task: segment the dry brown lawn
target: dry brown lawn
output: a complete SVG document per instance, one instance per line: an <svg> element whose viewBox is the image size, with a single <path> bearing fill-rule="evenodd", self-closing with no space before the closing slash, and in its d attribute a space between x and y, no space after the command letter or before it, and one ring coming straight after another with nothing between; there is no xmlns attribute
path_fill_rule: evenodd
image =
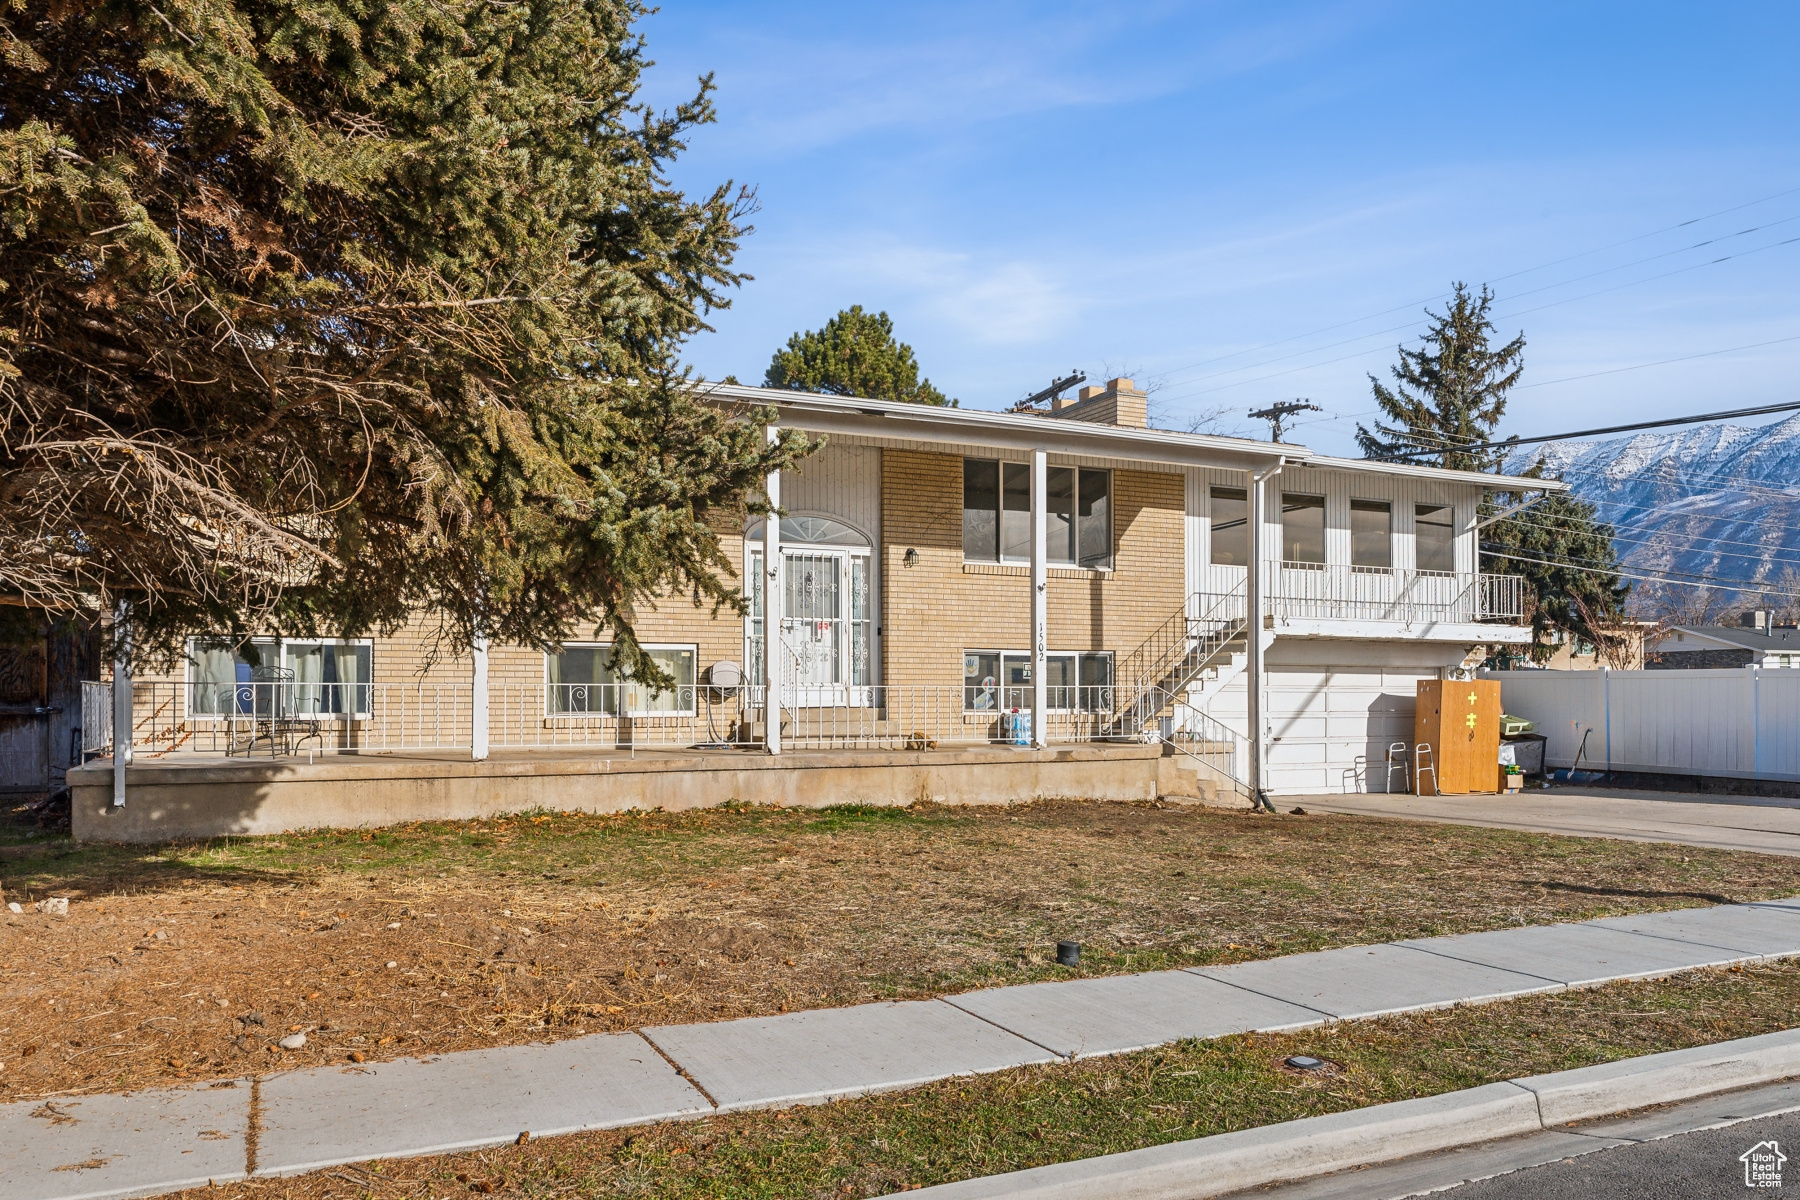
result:
<svg viewBox="0 0 1800 1200"><path fill-rule="evenodd" d="M944 992L1070 975L1051 961L1057 938L1081 940L1085 975L1258 958L1340 945L1800 893L1800 859L1344 816L1268 817L1188 806L1061 801L1014 807L796 810L724 808L679 814L534 814L487 821L143 847L82 846L9 828L0 839L0 885L27 913L0 916L0 1100L129 1088L349 1059L391 1057ZM73 896L67 919L31 912L33 899ZM282 1052L273 1043L295 1031L308 1035L303 1050Z"/></svg>

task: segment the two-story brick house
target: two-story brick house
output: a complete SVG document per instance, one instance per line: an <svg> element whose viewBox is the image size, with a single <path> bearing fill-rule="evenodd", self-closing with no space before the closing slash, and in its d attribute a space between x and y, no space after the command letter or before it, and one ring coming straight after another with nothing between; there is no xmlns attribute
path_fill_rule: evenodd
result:
<svg viewBox="0 0 1800 1200"><path fill-rule="evenodd" d="M635 628L678 686L659 692L614 676L603 634L572 640L558 654L496 645L472 658L432 657L429 616L392 638L260 642L246 655L197 633L183 671L136 681L137 760L230 750L279 756L391 752L638 748L887 749L926 752L957 746L1162 742L1244 782L1254 755L1250 711L1262 696L1264 788L1275 793L1387 789L1387 748L1410 737L1415 682L1468 668L1497 646L1526 643L1520 580L1479 573L1477 519L1483 494L1500 486L1558 489L1553 483L1317 455L1300 446L1147 429L1144 394L1123 378L1036 414L938 408L732 386L712 387L710 401L744 411L772 406L779 424L825 438L825 447L769 484L785 515L772 531L756 518L722 515L728 557L745 586L746 611L713 613L676 598L635 612ZM1261 612L1262 686L1250 633L1252 607Z"/></svg>

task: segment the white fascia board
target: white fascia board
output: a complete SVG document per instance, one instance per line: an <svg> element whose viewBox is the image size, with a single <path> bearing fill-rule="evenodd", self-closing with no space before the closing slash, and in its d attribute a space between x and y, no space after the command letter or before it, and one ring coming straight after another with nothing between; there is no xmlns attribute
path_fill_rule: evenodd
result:
<svg viewBox="0 0 1800 1200"><path fill-rule="evenodd" d="M780 424L809 432L988 446L1012 450L1038 450L1179 466L1250 470L1269 466L1281 458L1293 464L1310 460L1312 452L1300 446L1100 424L1028 414L952 408L729 385L708 385L698 392L701 399L777 407Z"/></svg>
<svg viewBox="0 0 1800 1200"><path fill-rule="evenodd" d="M1745 645L1691 629L1684 628L1671 630L1652 641L1647 641L1647 649L1672 653L1682 653L1680 647L1692 640L1699 640L1711 644L1711 648L1718 648L1738 650L1750 650L1754 653L1766 653L1767 651ZM1676 640L1676 633L1684 635L1682 642Z"/></svg>
<svg viewBox="0 0 1800 1200"><path fill-rule="evenodd" d="M1333 619L1277 619L1273 630L1281 639L1296 638L1359 640L1384 640L1406 642L1440 642L1527 645L1533 640L1531 627L1481 623L1420 622L1409 625L1396 621Z"/></svg>
<svg viewBox="0 0 1800 1200"><path fill-rule="evenodd" d="M1555 493L1569 491L1571 486L1563 481L1457 470L1364 459L1351 459L1314 455L1306 460L1308 465L1314 468L1390 475L1478 486L1489 491L1540 491Z"/></svg>

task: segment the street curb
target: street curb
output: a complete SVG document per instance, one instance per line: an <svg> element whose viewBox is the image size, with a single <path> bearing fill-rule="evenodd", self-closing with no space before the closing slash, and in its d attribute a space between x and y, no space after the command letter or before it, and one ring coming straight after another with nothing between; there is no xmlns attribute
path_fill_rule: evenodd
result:
<svg viewBox="0 0 1800 1200"><path fill-rule="evenodd" d="M1250 1188L1327 1174L1335 1171L1534 1132L1571 1122L1800 1076L1800 1029L1497 1083L1432 1097L1390 1103L1165 1145L935 1186L913 1193L924 1200L1201 1200Z"/></svg>

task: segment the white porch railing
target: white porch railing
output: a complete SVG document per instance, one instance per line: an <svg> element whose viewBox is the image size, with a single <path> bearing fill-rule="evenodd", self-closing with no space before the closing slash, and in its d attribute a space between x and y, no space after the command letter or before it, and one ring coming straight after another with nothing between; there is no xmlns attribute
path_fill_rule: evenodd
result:
<svg viewBox="0 0 1800 1200"><path fill-rule="evenodd" d="M472 749L473 687L466 683L313 684L280 681L222 685L134 682L131 742L139 763L177 755L278 757L413 752L463 752ZM763 748L763 689L684 686L660 693L630 683L602 685L491 685L488 692L489 745L493 750ZM1030 744L1029 689L988 689L951 685L882 686L851 689L849 694L791 695L782 710L783 746L799 749L923 749L949 745ZM1045 722L1048 740L1061 743L1109 739L1117 732L1117 692L1111 687L1052 687ZM89 753L111 753L110 725L103 718L84 728ZM110 685L90 682L83 690L96 712L110 713Z"/></svg>
<svg viewBox="0 0 1800 1200"><path fill-rule="evenodd" d="M1517 621L1523 618L1523 578L1505 575L1439 572L1329 564L1282 562L1268 568L1270 611L1278 618L1389 621L1411 624Z"/></svg>

